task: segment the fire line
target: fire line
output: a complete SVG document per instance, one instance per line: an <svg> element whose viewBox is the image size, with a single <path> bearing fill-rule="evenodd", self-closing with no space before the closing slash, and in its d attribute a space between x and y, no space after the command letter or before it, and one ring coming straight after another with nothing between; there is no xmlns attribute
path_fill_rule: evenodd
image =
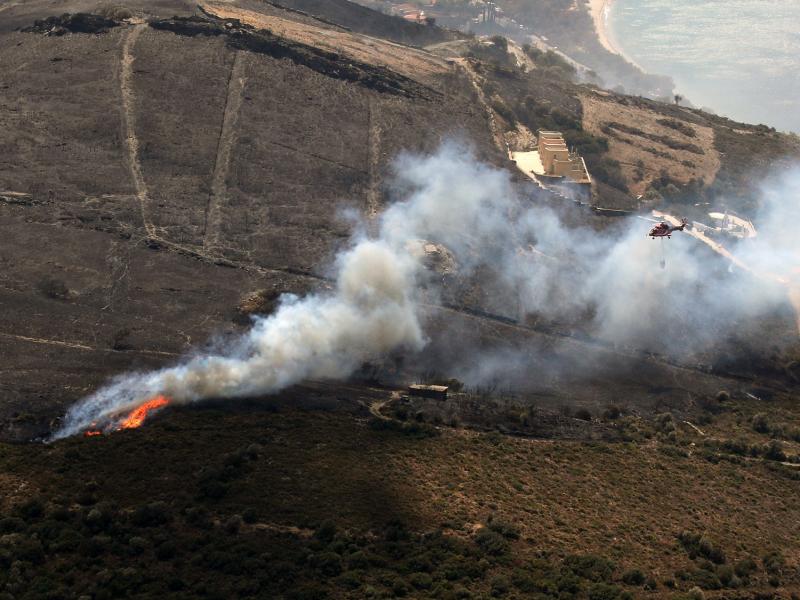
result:
<svg viewBox="0 0 800 600"><path fill-rule="evenodd" d="M169 404L170 400L167 396L159 395L148 400L133 410L117 425L111 428L107 428L105 432L115 431L126 429L134 429L140 427L146 419L149 413L165 406ZM84 432L84 436L88 437L100 435L104 432L98 429L91 429Z"/></svg>

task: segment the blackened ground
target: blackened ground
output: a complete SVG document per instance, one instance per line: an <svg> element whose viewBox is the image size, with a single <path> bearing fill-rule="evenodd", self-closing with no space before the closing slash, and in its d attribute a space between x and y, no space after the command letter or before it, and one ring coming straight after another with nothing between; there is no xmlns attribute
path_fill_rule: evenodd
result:
<svg viewBox="0 0 800 600"><path fill-rule="evenodd" d="M59 17L50 17L46 19L36 21L32 26L24 28L22 31L28 33L41 33L51 35L64 35L68 33L105 33L110 29L119 25L117 21L102 16L84 13L79 13L75 14L65 14Z"/></svg>
<svg viewBox="0 0 800 600"><path fill-rule="evenodd" d="M266 55L278 59L287 58L300 65L327 76L356 83L379 92L410 97L425 97L437 93L432 90L426 90L417 82L379 66L374 66L303 44L287 42L265 30L258 30L234 20L220 21L195 16L185 18L177 17L170 19L151 21L150 26L158 30L163 30L187 36L203 35L208 36L225 36L228 44L232 49L244 50Z"/></svg>

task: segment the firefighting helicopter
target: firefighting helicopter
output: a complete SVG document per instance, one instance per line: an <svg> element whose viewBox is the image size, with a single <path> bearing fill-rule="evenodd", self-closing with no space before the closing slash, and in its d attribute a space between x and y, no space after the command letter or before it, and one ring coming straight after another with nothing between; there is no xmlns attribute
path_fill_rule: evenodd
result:
<svg viewBox="0 0 800 600"><path fill-rule="evenodd" d="M664 221L656 222L657 224L649 231L648 236L653 239L666 237L671 239L671 234L677 231L683 231L687 224L688 224L687 219L683 218L680 223L680 225L672 225L669 223Z"/></svg>
<svg viewBox="0 0 800 600"><path fill-rule="evenodd" d="M682 218L679 225L674 225L666 221L659 221L646 217L640 216L640 218L657 224L651 228L651 229L647 235L652 239L660 238L663 242L664 238L670 239L672 234L677 231L683 231L688 223L687 219ZM666 262L664 248L662 243L660 250L661 257L660 258L659 264L662 269L666 269Z"/></svg>

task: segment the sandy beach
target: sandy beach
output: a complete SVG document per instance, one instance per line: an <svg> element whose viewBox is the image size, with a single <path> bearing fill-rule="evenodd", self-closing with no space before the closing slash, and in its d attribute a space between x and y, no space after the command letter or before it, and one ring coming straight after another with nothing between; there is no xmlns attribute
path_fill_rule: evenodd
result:
<svg viewBox="0 0 800 600"><path fill-rule="evenodd" d="M608 33L608 12L613 0L588 0L589 10L594 22L599 41L605 49L614 54L622 54L614 45L611 40Z"/></svg>
<svg viewBox="0 0 800 600"><path fill-rule="evenodd" d="M601 45L607 50L612 53L620 56L643 72L647 71L622 50L615 42L614 37L609 28L609 12L614 0L587 0L587 5L595 25L596 32Z"/></svg>

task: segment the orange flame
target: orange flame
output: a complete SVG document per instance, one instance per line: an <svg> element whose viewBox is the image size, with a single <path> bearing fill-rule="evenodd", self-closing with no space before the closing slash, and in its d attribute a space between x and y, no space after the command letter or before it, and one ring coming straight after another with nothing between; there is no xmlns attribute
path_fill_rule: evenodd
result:
<svg viewBox="0 0 800 600"><path fill-rule="evenodd" d="M170 400L167 396L159 395L148 400L133 410L115 427L107 427L104 429L95 429L96 423L91 424L93 428L85 431L83 435L86 437L98 436L113 431L118 431L124 429L134 429L139 427L143 424L150 412L151 412L169 404Z"/></svg>
<svg viewBox="0 0 800 600"><path fill-rule="evenodd" d="M147 401L132 411L120 424L117 429L131 429L140 427L145 420L149 412L167 405L170 399L165 396L159 395Z"/></svg>

